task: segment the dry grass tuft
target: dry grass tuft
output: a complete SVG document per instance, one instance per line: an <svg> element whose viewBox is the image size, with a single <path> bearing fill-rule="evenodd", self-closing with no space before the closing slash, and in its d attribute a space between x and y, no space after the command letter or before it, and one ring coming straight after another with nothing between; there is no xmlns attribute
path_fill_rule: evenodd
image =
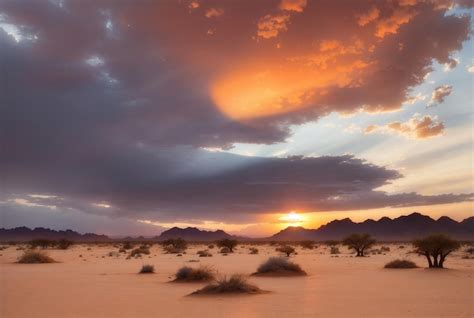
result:
<svg viewBox="0 0 474 318"><path fill-rule="evenodd" d="M155 272L154 266L149 264L145 264L145 266L144 264L139 272L139 274L151 274Z"/></svg>
<svg viewBox="0 0 474 318"><path fill-rule="evenodd" d="M49 263L54 263L57 262L46 254L42 252L32 250L28 250L19 258L18 263L27 264Z"/></svg>
<svg viewBox="0 0 474 318"><path fill-rule="evenodd" d="M297 264L290 261L284 257L270 257L267 261L263 263L258 267L257 272L252 275L259 275L280 276L301 276L306 275L306 272Z"/></svg>
<svg viewBox="0 0 474 318"><path fill-rule="evenodd" d="M406 269L414 268L417 268L417 265L413 262L408 260L404 260L398 259L396 260L394 260L388 263L383 267L387 268Z"/></svg>
<svg viewBox="0 0 474 318"><path fill-rule="evenodd" d="M186 266L180 268L175 275L175 279L174 282L204 282L211 281L215 279L215 271L211 267L207 266L201 266L198 268L194 268Z"/></svg>
<svg viewBox="0 0 474 318"><path fill-rule="evenodd" d="M232 275L230 278L224 277L215 281L200 289L192 293L191 295L204 295L227 294L257 294L262 292L262 290L256 286L247 282L247 280L241 275Z"/></svg>

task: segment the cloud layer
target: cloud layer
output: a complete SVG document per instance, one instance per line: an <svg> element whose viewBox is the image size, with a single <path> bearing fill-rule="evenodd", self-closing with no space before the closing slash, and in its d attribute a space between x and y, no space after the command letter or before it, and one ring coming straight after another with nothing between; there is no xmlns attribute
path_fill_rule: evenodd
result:
<svg viewBox="0 0 474 318"><path fill-rule="evenodd" d="M303 211L361 209L389 206L429 204L470 200L472 195L445 195L436 197L413 194L389 195L376 189L399 177L399 173L350 157L294 158L278 159L250 158L202 151L203 147L227 148L238 142L270 144L283 141L290 136L290 125L313 121L332 112L349 113L358 111L377 112L397 110L430 70L432 60L447 64L469 35L470 17L448 13L450 1L371 1L349 2L343 7L330 1L242 1L236 2L160 1L135 4L103 0L83 5L74 1L51 2L3 1L0 5L0 59L3 66L0 98L3 105L0 140L4 150L0 158L2 177L7 186L3 200L20 199L19 204L29 203L83 211L103 215L162 220L245 219L249 215L297 208ZM392 129L419 137L438 134L445 128L428 117ZM29 197L28 194L48 194L56 197Z"/></svg>

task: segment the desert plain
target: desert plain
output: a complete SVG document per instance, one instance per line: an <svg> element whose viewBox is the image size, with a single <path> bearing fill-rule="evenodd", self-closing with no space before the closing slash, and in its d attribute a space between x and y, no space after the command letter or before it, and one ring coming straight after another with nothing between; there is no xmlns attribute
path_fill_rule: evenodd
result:
<svg viewBox="0 0 474 318"><path fill-rule="evenodd" d="M197 251L207 249L207 245L191 244L184 255L165 254L160 245L154 244L150 249L150 254L138 258L126 259L126 254L118 254L113 244L76 244L66 250L46 249L46 253L58 262L47 264L17 264L17 259L23 252L21 245L10 246L0 252L0 317L233 317L438 317L474 317L473 260L462 248L448 257L444 269L428 269L424 258L412 253L410 243L384 244L391 250L380 254L369 253L367 257L354 257L352 252L342 246L340 255L330 255L328 246L320 245L314 249L296 248L297 254L289 258L307 271L307 276L293 277L256 277L251 275L259 265L270 257L279 255L274 246L267 244L256 245L260 252L255 255L249 254L249 244L239 245L234 252L226 255L220 254L216 248L210 250L212 257L198 257ZM248 276L248 281L269 292L253 295L236 295L188 296L194 291L202 287L205 283L171 283L176 271L183 266L197 267L208 264L220 275L242 274ZM419 267L414 269L385 269L384 264L399 258L413 260ZM143 264L155 265L155 274L137 274Z"/></svg>

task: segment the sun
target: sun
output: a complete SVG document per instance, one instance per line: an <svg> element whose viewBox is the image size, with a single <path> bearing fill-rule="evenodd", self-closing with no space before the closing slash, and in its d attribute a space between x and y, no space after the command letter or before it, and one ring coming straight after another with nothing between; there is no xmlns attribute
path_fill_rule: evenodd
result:
<svg viewBox="0 0 474 318"><path fill-rule="evenodd" d="M287 223L293 223L297 224L298 223L302 223L304 220L304 218L300 215L295 212L296 211L292 211L287 214L279 218L280 221L283 221Z"/></svg>

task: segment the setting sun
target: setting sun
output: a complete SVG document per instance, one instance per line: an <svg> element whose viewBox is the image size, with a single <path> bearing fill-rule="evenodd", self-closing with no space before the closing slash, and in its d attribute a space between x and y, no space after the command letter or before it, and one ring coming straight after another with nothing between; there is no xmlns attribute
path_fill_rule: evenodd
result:
<svg viewBox="0 0 474 318"><path fill-rule="evenodd" d="M300 215L295 212L296 211L292 211L287 214L279 218L280 221L283 221L287 223L302 223L304 220L304 218Z"/></svg>

